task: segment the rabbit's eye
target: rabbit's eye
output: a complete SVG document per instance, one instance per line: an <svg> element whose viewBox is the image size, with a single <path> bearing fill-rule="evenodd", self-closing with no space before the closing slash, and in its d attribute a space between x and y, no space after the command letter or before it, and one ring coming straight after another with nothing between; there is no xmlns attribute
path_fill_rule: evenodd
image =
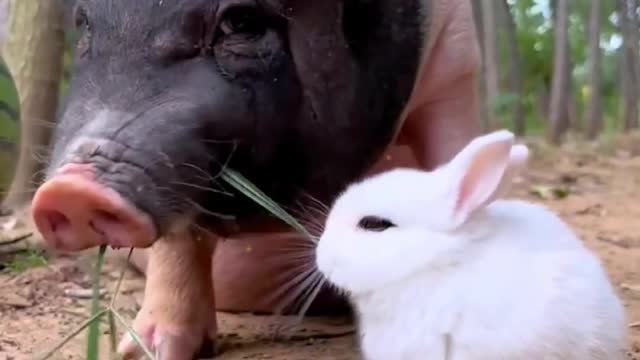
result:
<svg viewBox="0 0 640 360"><path fill-rule="evenodd" d="M365 216L358 222L358 227L364 230L370 231L381 232L386 230L391 227L396 225L389 220L380 217L372 216Z"/></svg>

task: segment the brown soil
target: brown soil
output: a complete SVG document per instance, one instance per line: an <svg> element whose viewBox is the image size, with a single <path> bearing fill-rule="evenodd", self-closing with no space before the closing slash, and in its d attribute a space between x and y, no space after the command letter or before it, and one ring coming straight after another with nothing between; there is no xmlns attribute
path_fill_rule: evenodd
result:
<svg viewBox="0 0 640 360"><path fill-rule="evenodd" d="M555 210L578 231L590 248L600 255L626 306L629 326L629 359L640 359L640 221L640 149L634 147L640 142L625 138L594 146L589 146L573 142L563 147L562 151L552 150L536 142L531 144L535 157L525 175L517 183L512 195L544 203ZM91 285L90 272L93 259L85 254L76 259L58 258L50 260L46 266L33 268L19 273L0 272L0 360L29 359L49 349L87 318L89 301L72 297L64 293L69 289L89 289ZM342 319L308 319L292 330L278 334L277 330L286 320L264 316L220 314L222 344L219 360L248 359L358 359L355 340L351 332L351 326ZM128 271L116 305L130 322L139 306L144 282L139 274ZM66 345L52 359L83 359L85 336L84 332ZM119 274L122 263L110 258L105 265L102 283L111 292ZM108 355L108 335L104 335L101 351ZM110 301L108 293L103 301Z"/></svg>

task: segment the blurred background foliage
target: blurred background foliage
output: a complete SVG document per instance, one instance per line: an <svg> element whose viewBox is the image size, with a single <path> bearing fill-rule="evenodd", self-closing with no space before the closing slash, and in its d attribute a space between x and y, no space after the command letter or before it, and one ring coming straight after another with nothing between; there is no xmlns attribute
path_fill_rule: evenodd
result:
<svg viewBox="0 0 640 360"><path fill-rule="evenodd" d="M16 141L19 131L19 107L17 91L12 78L9 73L5 63L0 57L0 191L6 191L6 188L11 181L17 158L17 146Z"/></svg>
<svg viewBox="0 0 640 360"><path fill-rule="evenodd" d="M554 50L554 34L551 5L553 1L543 0L508 0L509 9L516 26L516 39L520 57L519 69L522 77L522 96L516 97L508 88L508 80L509 54L507 50L508 44L508 28L502 22L509 21L503 17L498 19L496 28L499 78L500 84L498 94L493 104L493 108L501 126L513 129L512 105L519 100L523 106L526 122L527 134L535 134L542 133L546 125L546 103L543 98L549 94L553 72ZM601 88L596 90L602 95L603 121L606 131L620 128L620 77L625 75L620 71L620 52L622 45L622 35L616 11L616 0L601 0L600 34L601 64ZM576 90L570 100L575 102L576 117L578 121L584 119L586 104L591 90L588 83L588 28L592 1L568 1L569 9L568 41L570 48L570 76ZM479 4L485 0L474 0Z"/></svg>

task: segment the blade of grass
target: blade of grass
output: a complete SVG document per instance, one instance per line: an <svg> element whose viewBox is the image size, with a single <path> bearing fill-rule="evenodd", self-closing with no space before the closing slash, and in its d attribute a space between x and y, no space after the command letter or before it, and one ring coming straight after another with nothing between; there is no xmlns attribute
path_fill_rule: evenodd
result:
<svg viewBox="0 0 640 360"><path fill-rule="evenodd" d="M123 267L118 280L109 306L110 308L114 308L115 302L120 290L120 288L122 283L127 269L126 265ZM130 250L127 259L127 264L129 264L131 259L132 251L133 253L134 248L130 248Z"/></svg>
<svg viewBox="0 0 640 360"><path fill-rule="evenodd" d="M108 309L104 309L88 319L71 332L63 339L51 349L47 353L36 359L41 360L45 360L50 358L54 354L58 351L72 339L86 328L91 324L99 320L99 318L109 311Z"/></svg>
<svg viewBox="0 0 640 360"><path fill-rule="evenodd" d="M142 341L139 337L137 333L130 327L118 312L114 309L110 309L110 312L114 315L116 320L124 327L128 333L132 338L137 345L140 346L143 351L148 358L152 360L155 360L155 357Z"/></svg>
<svg viewBox="0 0 640 360"><path fill-rule="evenodd" d="M274 201L261 191L247 179L237 172L226 167L222 172L221 177L224 180L236 189L254 201L280 219L301 233L311 241L315 242L315 240L300 223L283 209Z"/></svg>
<svg viewBox="0 0 640 360"><path fill-rule="evenodd" d="M96 264L93 276L93 295L91 305L91 315L93 316L100 312L100 276L106 250L106 246L104 245L100 247ZM99 328L100 322L96 321L91 323L88 330L86 360L98 360L99 356L98 352L99 350Z"/></svg>
<svg viewBox="0 0 640 360"><path fill-rule="evenodd" d="M110 350L110 358L113 359L118 359L117 352L117 338L115 321L114 318L113 313L109 308L108 315L109 328Z"/></svg>
<svg viewBox="0 0 640 360"><path fill-rule="evenodd" d="M223 170L222 178L235 188L237 190L241 192L246 196L257 202L257 203L281 218L282 213L286 213L281 208L247 179L245 178L239 173L227 168Z"/></svg>
<svg viewBox="0 0 640 360"><path fill-rule="evenodd" d="M117 331L114 318L113 311L109 311L108 316L109 325L110 341L110 351L112 359L117 359L117 341L116 337ZM109 309L115 309L115 305L116 299L119 293L120 289L122 283L127 269L127 265L124 265L121 272L114 291L109 307ZM131 248L128 255L127 259L127 263L130 263L130 259L134 248Z"/></svg>

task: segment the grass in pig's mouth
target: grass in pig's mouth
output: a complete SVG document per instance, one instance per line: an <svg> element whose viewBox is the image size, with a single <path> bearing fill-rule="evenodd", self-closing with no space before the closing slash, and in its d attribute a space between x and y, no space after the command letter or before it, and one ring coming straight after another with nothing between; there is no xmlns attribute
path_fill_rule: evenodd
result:
<svg viewBox="0 0 640 360"><path fill-rule="evenodd" d="M101 246L98 255L93 274L93 285L90 317L43 355L37 358L43 360L51 358L71 340L87 329L86 360L96 360L100 357L98 343L100 331L100 322L104 316L107 316L109 328L109 340L111 358L117 358L116 321L120 324L138 345L149 359L157 358L143 343L140 337L126 322L124 318L115 308L115 302L127 268L123 267L116 285L109 305L105 308L100 306L100 275L107 246ZM241 193L249 198L300 233L313 243L317 243L317 239L313 236L291 215L239 173L227 168L223 170L221 175L222 179ZM302 306L300 312L300 318L304 315L324 284L324 278L316 276L309 280L311 285L308 291L308 297ZM129 259L133 250L132 248L129 253Z"/></svg>

